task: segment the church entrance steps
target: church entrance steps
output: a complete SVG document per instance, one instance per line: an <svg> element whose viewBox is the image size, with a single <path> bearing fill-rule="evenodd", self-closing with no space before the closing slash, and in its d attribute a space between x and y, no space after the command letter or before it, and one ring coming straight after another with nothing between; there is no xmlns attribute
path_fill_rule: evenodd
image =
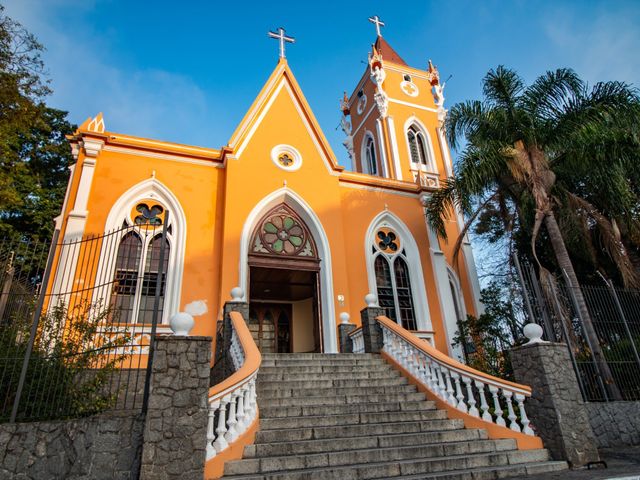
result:
<svg viewBox="0 0 640 480"><path fill-rule="evenodd" d="M287 408L282 408L278 406L264 407L260 409L261 417L266 418L297 417L300 416L325 415L336 415L354 413L354 408L353 403L349 404L336 404L305 406L290 406ZM434 403L422 401L408 401L410 402L396 403L359 403L357 408L359 413L368 413L391 412L418 410L435 408Z"/></svg>
<svg viewBox="0 0 640 480"><path fill-rule="evenodd" d="M503 478L557 470L566 468L566 462L550 462L547 450L518 450L513 439L491 440L483 429L465 429L462 420L448 419L445 411L439 409L394 369L378 355L362 354L325 355L314 354L264 354L257 384L260 426L253 445L245 447L243 459L225 463L225 478L322 479L429 478L468 480Z"/></svg>
<svg viewBox="0 0 640 480"><path fill-rule="evenodd" d="M277 398L263 399L260 403L267 406L302 406L331 405L348 404L346 405L374 402L386 403L391 402L414 401L426 400L423 393L413 391L413 393L397 394L373 394L351 395L338 395L330 397L323 396L319 397L299 397Z"/></svg>

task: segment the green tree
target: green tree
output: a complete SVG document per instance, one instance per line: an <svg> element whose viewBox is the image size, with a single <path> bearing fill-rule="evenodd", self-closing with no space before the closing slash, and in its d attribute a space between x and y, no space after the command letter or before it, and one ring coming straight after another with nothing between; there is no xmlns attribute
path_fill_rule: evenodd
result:
<svg viewBox="0 0 640 480"><path fill-rule="evenodd" d="M67 120L65 112L48 107L44 101L50 92L41 55L44 47L25 28L4 13L4 7L0 4L0 236L22 236L46 239L50 238L53 227L53 218L59 214L68 178L68 167L73 161L65 136L75 129Z"/></svg>
<svg viewBox="0 0 640 480"><path fill-rule="evenodd" d="M625 173L637 158L640 151L640 101L636 90L621 82L598 83L591 89L570 69L559 69L540 76L529 86L512 70L501 66L488 72L483 82L484 101L469 101L452 106L446 122L448 140L454 148L460 147L460 140L466 140L466 145L461 149L455 175L443 184L443 188L433 194L427 206L428 220L441 237L446 238L444 222L456 206L464 211L469 219L463 232L483 213L508 231L516 225L529 236L532 256L537 262L536 241L541 240L549 244L557 267L564 272L574 287L580 285L566 245L577 240L595 250L593 231L597 233L601 246L605 248L626 284L638 284L638 278L627 249L617 233L620 225L635 236L640 229L638 218L637 185ZM575 287L577 305L584 323L584 330L594 348L595 358L614 399L620 397L599 345L595 331L581 291ZM585 195L595 189L602 198ZM619 174L602 176L609 171ZM604 210L605 205L616 209ZM615 187L607 186L613 180Z"/></svg>

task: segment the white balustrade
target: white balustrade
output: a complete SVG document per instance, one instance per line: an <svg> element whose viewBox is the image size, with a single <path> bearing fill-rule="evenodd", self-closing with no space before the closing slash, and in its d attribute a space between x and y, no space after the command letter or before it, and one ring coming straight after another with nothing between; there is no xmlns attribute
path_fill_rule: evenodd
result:
<svg viewBox="0 0 640 480"><path fill-rule="evenodd" d="M365 353L364 339L363 335L362 328L358 328L350 333L349 336L351 340L352 344L352 352L358 354Z"/></svg>
<svg viewBox="0 0 640 480"><path fill-rule="evenodd" d="M524 401L531 394L526 387L520 388L515 384L482 374L446 357L429 345L421 346L424 342L411 342L406 337L412 333L402 330L390 321L386 324L387 318L378 319L383 333L384 351L425 386L433 394L456 409L490 423L494 423L500 426L507 426L503 414L502 401L506 406L510 430L528 435L535 435L526 413ZM493 414L486 395L487 389L493 401ZM519 414L514 410L514 400Z"/></svg>
<svg viewBox="0 0 640 480"><path fill-rule="evenodd" d="M244 367L248 356L252 355L259 360L260 356L258 349L247 327L239 313L233 312L231 324L232 328L230 349L229 354L234 370L233 374L219 385L222 390L215 390L216 386L212 387L214 394L210 393L209 402L206 457L207 461L212 459L225 450L247 431L257 417L258 411L256 388L256 382L260 361L254 363L254 367ZM234 298L242 296L240 289L240 295L236 290ZM241 342L241 337L245 339L245 344ZM242 334L237 330L243 330Z"/></svg>

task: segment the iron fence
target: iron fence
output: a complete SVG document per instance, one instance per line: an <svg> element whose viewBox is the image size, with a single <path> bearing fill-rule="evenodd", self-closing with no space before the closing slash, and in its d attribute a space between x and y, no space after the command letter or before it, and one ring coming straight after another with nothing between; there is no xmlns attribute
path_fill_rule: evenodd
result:
<svg viewBox="0 0 640 480"><path fill-rule="evenodd" d="M79 417L110 409L145 409L157 326L162 317L168 262L169 242L167 224L168 212L164 212L164 219L147 219L101 234L59 241L57 230L52 242L4 241L0 245L0 421L30 421Z"/></svg>
<svg viewBox="0 0 640 480"><path fill-rule="evenodd" d="M522 290L526 312L531 321L543 326L545 340L567 343L571 360L583 397L585 401L640 400L640 295L640 291L619 288L603 278L603 286L593 285L573 286L566 277L546 275L542 279L532 265L514 259ZM578 309L576 294L579 290L586 303L590 321L598 339L598 344L606 363L599 365L594 356L594 349L585 333L585 320Z"/></svg>

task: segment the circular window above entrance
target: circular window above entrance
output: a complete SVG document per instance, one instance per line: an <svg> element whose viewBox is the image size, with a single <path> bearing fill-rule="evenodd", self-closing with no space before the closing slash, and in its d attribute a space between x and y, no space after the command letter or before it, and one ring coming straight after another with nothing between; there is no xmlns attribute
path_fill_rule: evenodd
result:
<svg viewBox="0 0 640 480"><path fill-rule="evenodd" d="M302 166L302 158L298 150L291 146L285 144L275 145L271 151L271 158L275 165L280 168L287 171L296 171Z"/></svg>
<svg viewBox="0 0 640 480"><path fill-rule="evenodd" d="M294 211L285 205L280 205L267 214L260 223L253 237L252 254L263 254L279 256L300 257L306 257L315 258L317 254L314 242L307 228Z"/></svg>

